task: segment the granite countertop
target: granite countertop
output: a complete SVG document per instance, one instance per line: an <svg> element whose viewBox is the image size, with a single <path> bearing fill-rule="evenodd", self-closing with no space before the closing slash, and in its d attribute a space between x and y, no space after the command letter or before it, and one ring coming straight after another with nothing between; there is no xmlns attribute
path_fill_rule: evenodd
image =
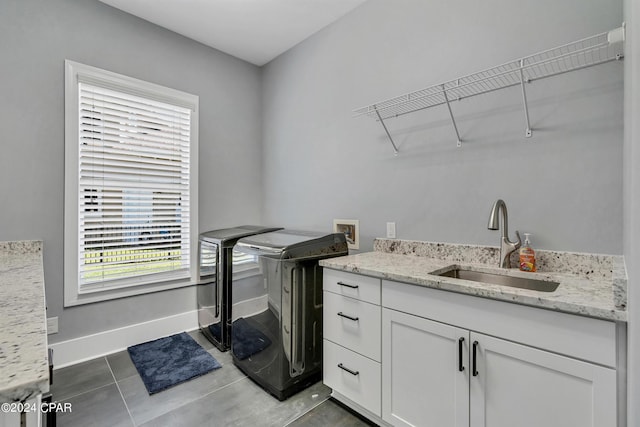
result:
<svg viewBox="0 0 640 427"><path fill-rule="evenodd" d="M622 257L615 256L538 251L539 268L537 273L522 272L517 269L509 269L508 274L513 276L555 281L560 283L555 292L543 292L445 277L430 274L454 264L474 270L504 274L505 270L498 267L496 248L438 243L376 239L373 252L364 253L322 260L319 264L324 267L422 286L537 307L574 314L622 322L627 321L626 302L626 274Z"/></svg>
<svg viewBox="0 0 640 427"><path fill-rule="evenodd" d="M0 402L23 401L49 390L49 376L43 267L42 256L42 241L20 241L18 242L0 242Z"/></svg>

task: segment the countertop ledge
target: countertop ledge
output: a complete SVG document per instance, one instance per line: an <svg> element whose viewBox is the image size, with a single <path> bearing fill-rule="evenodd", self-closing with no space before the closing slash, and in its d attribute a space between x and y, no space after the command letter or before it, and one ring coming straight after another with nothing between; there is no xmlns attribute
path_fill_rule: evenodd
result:
<svg viewBox="0 0 640 427"><path fill-rule="evenodd" d="M18 241L16 242L0 242L0 402L24 401L49 390L49 376L47 350L47 340L42 252L42 241Z"/></svg>
<svg viewBox="0 0 640 427"><path fill-rule="evenodd" d="M586 278L580 274L549 271L530 273L510 268L509 275L555 281L560 282L555 292L544 292L522 289L433 275L432 272L454 264L486 271L504 274L504 270L485 262L474 263L463 257L438 256L430 258L431 251L424 252L420 255L390 252L388 242L378 238L375 245L376 251L321 260L320 265L328 268L390 280L514 303L607 320L623 322L627 322L626 300L616 305L616 286L622 286L626 289L626 274L620 273L619 268L624 269L624 262L613 256L613 267L608 276ZM461 245L450 245L460 252ZM448 245L423 242L428 245ZM475 251L483 247L470 247ZM418 245L422 242L411 242Z"/></svg>

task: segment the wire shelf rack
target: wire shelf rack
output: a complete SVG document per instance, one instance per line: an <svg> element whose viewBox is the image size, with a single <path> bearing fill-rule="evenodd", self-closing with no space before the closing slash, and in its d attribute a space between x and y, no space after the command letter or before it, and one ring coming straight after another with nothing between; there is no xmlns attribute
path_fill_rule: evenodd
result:
<svg viewBox="0 0 640 427"><path fill-rule="evenodd" d="M451 106L452 102L514 86L521 85L526 124L525 137L530 137L532 133L529 122L525 83L617 60L624 58L624 25L619 28L515 60L478 72L360 108L354 110L354 117L368 116L381 122L396 154L398 150L384 122L386 120L440 105L447 105L459 146L461 141Z"/></svg>

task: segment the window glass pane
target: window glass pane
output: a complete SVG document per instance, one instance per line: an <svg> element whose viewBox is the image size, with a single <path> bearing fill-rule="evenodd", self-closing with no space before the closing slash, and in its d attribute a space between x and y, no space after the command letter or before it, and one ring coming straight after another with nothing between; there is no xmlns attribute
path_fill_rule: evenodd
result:
<svg viewBox="0 0 640 427"><path fill-rule="evenodd" d="M188 270L190 257L189 249L190 225L189 174L191 113L188 109L84 83L79 83L79 228L79 288L94 284L124 279L160 273Z"/></svg>

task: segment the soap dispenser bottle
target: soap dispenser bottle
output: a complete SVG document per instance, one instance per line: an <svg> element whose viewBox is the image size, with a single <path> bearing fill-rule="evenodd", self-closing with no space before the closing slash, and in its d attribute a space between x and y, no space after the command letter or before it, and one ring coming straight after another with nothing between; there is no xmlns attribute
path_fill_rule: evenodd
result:
<svg viewBox="0 0 640 427"><path fill-rule="evenodd" d="M524 243L519 252L519 263L521 271L536 272L536 264L535 253L531 246L530 239L531 233L524 233L525 238Z"/></svg>

